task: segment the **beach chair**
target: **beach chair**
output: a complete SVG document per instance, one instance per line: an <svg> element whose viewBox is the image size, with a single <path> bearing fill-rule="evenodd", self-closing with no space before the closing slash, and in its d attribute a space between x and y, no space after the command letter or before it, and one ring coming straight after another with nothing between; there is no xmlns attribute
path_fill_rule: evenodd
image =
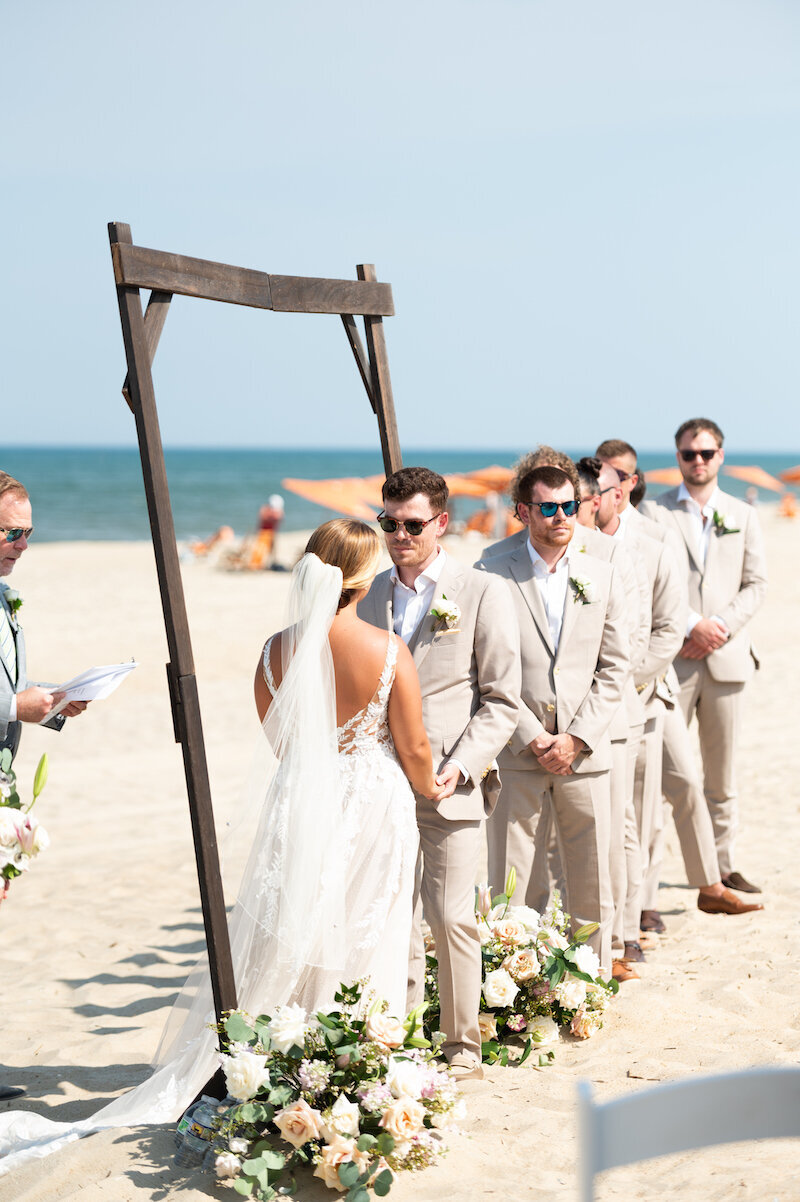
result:
<svg viewBox="0 0 800 1202"><path fill-rule="evenodd" d="M594 1102L589 1082L578 1083L581 1202L592 1202L594 1176L607 1169L696 1148L738 1141L767 1138L800 1137L800 1067L753 1068L721 1075L689 1078L640 1091L598 1105Z"/></svg>

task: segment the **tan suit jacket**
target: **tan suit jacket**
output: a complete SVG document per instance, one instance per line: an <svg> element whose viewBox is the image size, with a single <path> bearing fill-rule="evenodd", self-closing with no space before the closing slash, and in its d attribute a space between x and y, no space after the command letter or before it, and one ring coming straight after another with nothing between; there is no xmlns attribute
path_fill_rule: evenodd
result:
<svg viewBox="0 0 800 1202"><path fill-rule="evenodd" d="M760 526L754 508L725 493L718 493L717 508L724 516L727 525L736 528L736 532L723 534L715 528L711 533L705 565L699 562L696 525L683 504L678 501L678 489L672 489L647 504L647 515L663 526L679 533L688 589L688 606L705 617L718 616L731 633L731 639L704 659L710 676L718 682L744 682L750 678L758 661L748 635L747 624L764 600L767 583L765 554ZM693 666L695 661L686 661L687 666Z"/></svg>
<svg viewBox="0 0 800 1202"><path fill-rule="evenodd" d="M458 786L453 796L433 806L442 817L452 821L480 819L492 812L500 789L495 760L517 726L520 690L519 638L515 611L507 590L499 581L457 563L449 556L433 596L457 603L461 612L456 629L449 630L444 622L426 615L408 643L419 677L423 703L423 721L436 763L454 757L468 770L470 780ZM393 629L391 569L378 575L367 596L358 607L359 616L377 627Z"/></svg>
<svg viewBox="0 0 800 1202"><path fill-rule="evenodd" d="M622 589L614 567L586 553L571 552L570 574L590 579L597 599L585 604L569 583L558 649L553 648L545 610L535 579L525 541L514 550L479 562L478 567L507 581L519 618L522 667L522 700L519 723L500 759L501 772L504 761L510 768L542 771L528 744L545 730L556 733L570 733L586 742L588 750L579 754L572 766L573 773L606 771L612 766L608 729L615 710L619 706L630 667L630 642Z"/></svg>

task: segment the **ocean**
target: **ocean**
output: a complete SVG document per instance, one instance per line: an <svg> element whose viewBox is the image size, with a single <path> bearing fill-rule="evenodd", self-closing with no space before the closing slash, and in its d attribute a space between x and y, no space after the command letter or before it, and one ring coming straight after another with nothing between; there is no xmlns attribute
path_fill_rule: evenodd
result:
<svg viewBox="0 0 800 1202"><path fill-rule="evenodd" d="M271 493L282 493L286 503L285 530L311 529L336 514L297 496L281 487L284 477L316 479L372 475L382 471L380 451L311 449L166 449L165 456L177 538L204 537L224 523L231 526L239 536L255 528L258 509ZM7 447L0 459L0 467L24 482L32 498L37 541L111 540L149 540L150 533L137 448L43 448ZM405 464L423 464L444 473L471 471L492 464L511 466L527 447L506 451L453 451L425 448L404 449ZM800 462L800 452L785 454L728 455L727 463L756 463L774 475ZM639 465L645 470L674 465L674 452L666 448L663 453L642 454ZM481 503L459 498L456 502L457 516L468 517ZM723 488L742 497L747 486L727 476ZM762 502L776 499L776 493L759 491ZM650 486L652 496L660 489Z"/></svg>

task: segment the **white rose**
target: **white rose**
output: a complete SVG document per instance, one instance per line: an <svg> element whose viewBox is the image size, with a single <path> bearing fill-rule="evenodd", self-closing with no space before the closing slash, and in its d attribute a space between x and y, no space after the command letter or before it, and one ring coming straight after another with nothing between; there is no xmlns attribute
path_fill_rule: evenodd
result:
<svg viewBox="0 0 800 1202"><path fill-rule="evenodd" d="M510 1006L519 991L518 987L508 972L501 968L486 974L483 984L483 995L488 1007L501 1007Z"/></svg>
<svg viewBox="0 0 800 1202"><path fill-rule="evenodd" d="M395 1098L408 1097L418 1099L421 1095L421 1091L424 1080L424 1076L420 1069L420 1066L413 1061L391 1057L387 1065L386 1078L386 1083Z"/></svg>
<svg viewBox="0 0 800 1202"><path fill-rule="evenodd" d="M33 843L33 854L37 855L42 851L46 850L50 843L50 838L45 828L40 824L36 822Z"/></svg>
<svg viewBox="0 0 800 1202"><path fill-rule="evenodd" d="M551 1016L537 1016L529 1021L526 1033L533 1036L534 1044L537 1048L547 1047L559 1041L559 1026Z"/></svg>
<svg viewBox="0 0 800 1202"><path fill-rule="evenodd" d="M480 1012L478 1016L478 1022L480 1034L482 1042L486 1042L497 1038L497 1033L496 1016L490 1012Z"/></svg>
<svg viewBox="0 0 800 1202"><path fill-rule="evenodd" d="M567 973L555 989L554 993L560 1005L569 1010L575 1010L582 1004L586 997L586 984L581 980Z"/></svg>
<svg viewBox="0 0 800 1202"><path fill-rule="evenodd" d="M267 1033L274 1048L285 1055L294 1045L303 1048L305 1037L306 1011L298 1004L293 1004L277 1008L267 1027Z"/></svg>
<svg viewBox="0 0 800 1202"><path fill-rule="evenodd" d="M244 1155L248 1153L249 1149L249 1141L242 1138L234 1138L229 1141L229 1148L230 1152L240 1155Z"/></svg>
<svg viewBox="0 0 800 1202"><path fill-rule="evenodd" d="M561 950L565 950L569 947L569 942L560 932L553 928L546 927L542 927L540 933L541 939L548 947Z"/></svg>
<svg viewBox="0 0 800 1202"><path fill-rule="evenodd" d="M539 913L534 909L527 906L521 905L517 906L509 907L506 917L512 919L525 928L525 930L531 934L537 934L541 927L541 919Z"/></svg>
<svg viewBox="0 0 800 1202"><path fill-rule="evenodd" d="M232 1057L221 1057L228 1093L239 1101L247 1101L254 1097L260 1088L268 1078L269 1074L265 1067L266 1056L243 1050Z"/></svg>
<svg viewBox="0 0 800 1202"><path fill-rule="evenodd" d="M488 924L481 918L477 924L477 928L479 940L482 946L488 944L492 938L492 930Z"/></svg>
<svg viewBox="0 0 800 1202"><path fill-rule="evenodd" d="M540 969L538 958L532 949L523 949L517 951L503 962L502 967L511 974L514 980L518 982L526 982L539 975Z"/></svg>
<svg viewBox="0 0 800 1202"><path fill-rule="evenodd" d="M592 948L585 944L581 944L572 953L573 962L578 970L585 973L593 978L598 976L600 971L600 964L598 956Z"/></svg>
<svg viewBox="0 0 800 1202"><path fill-rule="evenodd" d="M359 1123L360 1113L358 1105L350 1101L345 1094L341 1094L328 1112L321 1128L321 1132L326 1142L330 1143L336 1135L347 1136L357 1136L359 1132Z"/></svg>
<svg viewBox="0 0 800 1202"><path fill-rule="evenodd" d="M8 848L14 847L18 843L17 825L11 813L18 813L18 811L13 811L8 807L0 807L0 846Z"/></svg>
<svg viewBox="0 0 800 1202"><path fill-rule="evenodd" d="M236 1177L240 1173L241 1167L240 1163L236 1156L230 1152L218 1154L215 1163L215 1171L217 1179L226 1179Z"/></svg>

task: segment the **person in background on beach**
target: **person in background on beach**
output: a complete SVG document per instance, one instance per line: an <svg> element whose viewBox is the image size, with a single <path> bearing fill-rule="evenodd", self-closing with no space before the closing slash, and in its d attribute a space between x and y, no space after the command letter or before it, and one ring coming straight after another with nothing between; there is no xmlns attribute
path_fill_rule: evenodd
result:
<svg viewBox="0 0 800 1202"><path fill-rule="evenodd" d="M724 460L723 432L714 421L700 417L683 422L675 434L677 461L684 482L641 507L648 517L679 536L689 607L685 641L674 663L680 683L680 701L687 723L697 714L704 778L704 792L713 824L722 883L728 888L754 894L761 891L734 868L734 841L739 821L734 764L744 686L759 665L747 631L747 625L764 600L767 585L765 556L761 531L755 508L720 490L717 476Z"/></svg>
<svg viewBox="0 0 800 1202"><path fill-rule="evenodd" d="M280 494L273 494L268 498L268 502L259 509L257 544L263 549L265 557L264 567L273 561L275 557L277 533L283 521L285 513L284 500Z"/></svg>
<svg viewBox="0 0 800 1202"><path fill-rule="evenodd" d="M11 750L13 760L19 746L22 722L40 723L64 696L44 686L29 683L26 674L25 640L16 616L23 602L17 592L1 581L12 573L18 560L27 548L33 530L31 503L24 485L0 470L0 748ZM60 730L67 717L79 714L86 708L86 702L71 702L57 715L44 724L53 729ZM23 1088L0 1085L0 1101L20 1096L25 1092ZM6 881L0 895L0 903L7 896L10 882Z"/></svg>

